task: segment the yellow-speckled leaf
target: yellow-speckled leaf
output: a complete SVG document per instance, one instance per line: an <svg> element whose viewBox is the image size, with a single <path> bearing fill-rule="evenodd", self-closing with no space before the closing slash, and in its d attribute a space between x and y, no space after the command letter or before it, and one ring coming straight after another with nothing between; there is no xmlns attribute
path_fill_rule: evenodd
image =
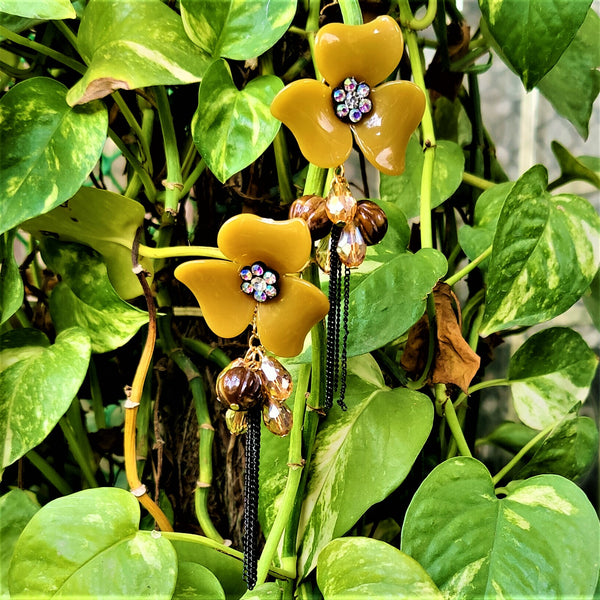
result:
<svg viewBox="0 0 600 600"><path fill-rule="evenodd" d="M417 490L407 511L402 531L401 549L420 563L447 598L493 600L504 598L591 598L596 585L600 558L600 527L595 510L583 491L570 481L558 475L542 475L509 484L504 490L502 499L496 496L491 476L483 464L472 458L461 457L449 460L436 467Z"/></svg>
<svg viewBox="0 0 600 600"><path fill-rule="evenodd" d="M107 95L116 89L132 89L154 85L170 85L196 82L201 79L209 62L209 57L188 39L179 15L160 0L90 0L84 12L78 34L78 49L89 65L84 77L69 90L67 101L72 105L84 103Z"/></svg>
<svg viewBox="0 0 600 600"><path fill-rule="evenodd" d="M142 226L145 213L144 207L134 200L109 191L83 186L72 198L49 212L24 223L21 227L39 239L47 237L66 242L76 242L89 246L101 254L106 265L111 282L117 292L122 298L129 299L140 295L142 291L138 278L131 270L131 249L137 229ZM147 272L153 273L152 260L142 258L141 263Z"/></svg>
<svg viewBox="0 0 600 600"><path fill-rule="evenodd" d="M600 265L600 254L596 243L600 232L600 218L590 203L581 197L568 194L552 196L547 192L547 170L538 164L529 170L516 182L505 200L498 220L488 272L485 313L480 333L484 336L518 325L532 325L551 319L569 309L587 290Z"/></svg>
<svg viewBox="0 0 600 600"><path fill-rule="evenodd" d="M46 20L56 20L76 17L76 13L72 5L70 0L0 0L0 11L9 14L27 18Z"/></svg>
<svg viewBox="0 0 600 600"><path fill-rule="evenodd" d="M198 107L192 122L192 131L195 144L210 170L222 182L253 162L262 154L273 140L279 129L281 123L270 114L270 104L277 93L283 88L283 84L279 78L270 75L258 77L249 82L243 90L239 91L234 84L227 63L218 59L206 72L199 91Z"/></svg>
<svg viewBox="0 0 600 600"><path fill-rule="evenodd" d="M95 102L84 107L72 108L65 102L66 87L52 79L40 77L25 80L14 87L0 100L0 137L2 144L0 155L0 233L10 229L28 219L47 212L64 202L77 191L93 168L101 154L106 137L108 121L107 112L103 104Z"/></svg>

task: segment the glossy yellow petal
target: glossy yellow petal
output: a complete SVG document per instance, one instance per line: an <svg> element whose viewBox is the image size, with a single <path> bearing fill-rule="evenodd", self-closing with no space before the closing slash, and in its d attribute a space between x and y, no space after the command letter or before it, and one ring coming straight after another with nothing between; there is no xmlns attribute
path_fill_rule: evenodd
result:
<svg viewBox="0 0 600 600"><path fill-rule="evenodd" d="M322 319L327 313L329 309L329 303L326 296L318 288L306 281L295 277L286 276L282 278L280 295L274 299L260 304L258 308L257 325L258 334L262 344L270 351L279 356L286 357L297 356L302 350L305 338L312 326Z"/></svg>
<svg viewBox="0 0 600 600"><path fill-rule="evenodd" d="M252 321L254 310L256 303L251 297L243 293L240 288L241 282L238 271L239 267L234 263L218 260L196 260L183 263L176 268L174 273L176 278L189 287L197 299L208 327L218 336L228 338L234 337L242 333Z"/></svg>
<svg viewBox="0 0 600 600"><path fill-rule="evenodd" d="M308 161L322 168L334 168L342 164L349 157L352 147L352 135L348 125L339 120L334 113L331 96L331 88L315 80L303 79L290 84L277 94L271 105L271 113L291 130L299 145L301 152Z"/></svg>
<svg viewBox="0 0 600 600"><path fill-rule="evenodd" d="M311 238L309 229L305 222L299 218L281 221L262 218L252 214L240 214L229 219L220 229L217 240L218 247L227 257L237 263L239 267L245 266L257 261L261 261L281 275L300 271L309 260L311 249Z"/></svg>
<svg viewBox="0 0 600 600"><path fill-rule="evenodd" d="M419 87L411 82L397 81L383 84L372 91L373 111L360 123L351 127L355 134L356 140L366 159L380 171L389 175L400 175L404 170L406 148L410 137L417 127L423 115L425 108L425 95Z"/></svg>
<svg viewBox="0 0 600 600"><path fill-rule="evenodd" d="M355 26L338 23L331 23L320 29L316 36L314 54L316 65L322 76L332 87L336 87L347 77L352 76L358 81L364 81L372 87L379 83L391 74L398 64L403 52L403 38L400 28L394 19L388 16L381 16L368 23Z"/></svg>

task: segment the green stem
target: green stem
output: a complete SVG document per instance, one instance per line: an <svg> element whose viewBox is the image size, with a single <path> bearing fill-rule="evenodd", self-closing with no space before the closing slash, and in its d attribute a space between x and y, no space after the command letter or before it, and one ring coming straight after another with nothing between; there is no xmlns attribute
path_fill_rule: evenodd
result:
<svg viewBox="0 0 600 600"><path fill-rule="evenodd" d="M493 247L491 244L486 250L463 268L444 281L449 287L454 285L469 273L482 262L491 255Z"/></svg>
<svg viewBox="0 0 600 600"><path fill-rule="evenodd" d="M236 550L231 547L215 541L209 538L193 534L168 531L161 531L161 536L174 541L179 541L199 545L217 550L221 553L232 557L242 561L243 555L240 551ZM271 567L269 574L279 579L292 579L295 575L279 568Z"/></svg>
<svg viewBox="0 0 600 600"><path fill-rule="evenodd" d="M469 387L467 395L463 392L460 393L457 399L454 403L455 408L459 407L470 395L480 390L488 388L500 386L511 385L512 382L507 379L495 379L483 381L470 387Z"/></svg>
<svg viewBox="0 0 600 600"><path fill-rule="evenodd" d="M218 249L213 247L197 246L182 246L158 248L154 248L139 244L139 254L145 257L159 259L178 257L200 257L227 260L227 257Z"/></svg>
<svg viewBox="0 0 600 600"><path fill-rule="evenodd" d="M72 47L78 52L78 47L76 34L70 29L64 21L58 20L54 20L53 24L65 37Z"/></svg>
<svg viewBox="0 0 600 600"><path fill-rule="evenodd" d="M363 21L359 0L338 0L344 23L350 25L361 25Z"/></svg>
<svg viewBox="0 0 600 600"><path fill-rule="evenodd" d="M181 341L183 346L206 359L210 360L223 370L225 368L230 364L231 360L220 348L212 346L199 340L188 338L182 338Z"/></svg>
<svg viewBox="0 0 600 600"><path fill-rule="evenodd" d="M449 428L461 454L461 455L471 457L472 455L465 438L452 402L448 397L445 384L435 384L435 392L436 402L442 409Z"/></svg>
<svg viewBox="0 0 600 600"><path fill-rule="evenodd" d="M28 48L53 59L81 74L85 73L87 68L85 65L71 58L64 54L54 50L44 45L17 34L0 24L0 36L9 40L21 46Z"/></svg>
<svg viewBox="0 0 600 600"><path fill-rule="evenodd" d="M478 309L475 317L473 320L469 334L468 341L470 347L476 352L479 339L479 331L483 318L485 311L485 305L481 305Z"/></svg>
<svg viewBox="0 0 600 600"><path fill-rule="evenodd" d="M206 168L206 164L203 158L196 165L192 171L185 180L182 188L179 194L179 198L182 199L187 195L200 176Z"/></svg>
<svg viewBox="0 0 600 600"><path fill-rule="evenodd" d="M302 475L304 462L302 456L302 433L304 416L306 404L306 395L308 388L311 370L311 364L306 364L301 367L299 372L294 400L293 423L288 452L288 476L284 492L274 521L258 563L257 584L264 582L282 536L284 529L289 522L296 500L298 490ZM290 556L283 555L282 564L285 570L291 571L295 570L296 554L294 549Z"/></svg>
<svg viewBox="0 0 600 600"><path fill-rule="evenodd" d="M24 456L30 461L33 466L39 470L42 474L61 494L66 495L72 494L73 490L71 487L55 469L41 456L35 450L30 450Z"/></svg>
<svg viewBox="0 0 600 600"><path fill-rule="evenodd" d="M427 6L425 15L419 19L414 18L408 0L399 0L398 5L399 3L401 18L401 24L408 29L416 31L425 29L431 25L435 19L437 8L437 0L429 0Z"/></svg>
<svg viewBox="0 0 600 600"><path fill-rule="evenodd" d="M494 485L497 485L508 472L512 470L521 459L526 455L529 450L550 433L554 427L554 424L550 425L540 432L528 442L521 449L492 479Z"/></svg>
<svg viewBox="0 0 600 600"><path fill-rule="evenodd" d="M435 330L435 302L432 293L427 298L427 313L429 326L428 330L429 334L427 359L425 367L421 375L417 381L408 381L407 388L416 390L420 389L425 385L433 360L435 352L436 331Z"/></svg>
<svg viewBox="0 0 600 600"><path fill-rule="evenodd" d="M467 183L467 184L482 190L486 190L491 188L495 186L495 183L468 172L463 172L462 177L463 182Z"/></svg>
<svg viewBox="0 0 600 600"><path fill-rule="evenodd" d="M101 389L96 367L93 355L89 365L90 383L90 391L93 411L97 428L102 429L106 428L106 424Z"/></svg>

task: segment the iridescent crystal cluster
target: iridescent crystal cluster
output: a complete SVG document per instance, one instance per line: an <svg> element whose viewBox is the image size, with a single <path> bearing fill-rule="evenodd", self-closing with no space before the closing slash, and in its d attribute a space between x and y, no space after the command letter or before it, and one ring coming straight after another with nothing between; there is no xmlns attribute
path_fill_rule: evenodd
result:
<svg viewBox="0 0 600 600"><path fill-rule="evenodd" d="M279 291L278 284L279 276L277 272L269 268L263 263L259 261L248 266L244 266L240 271L240 278L242 279L241 290L245 293L251 296L258 302L264 302L277 296Z"/></svg>
<svg viewBox="0 0 600 600"><path fill-rule="evenodd" d="M323 239L317 250L316 258L319 265L325 272L329 272L330 232L332 227L342 227L337 248L337 252L342 263L349 267L358 267L365 259L367 246L377 244L384 236L387 230L387 218L383 210L375 203L369 200L356 201L352 194L346 181L343 176L336 176L333 181L327 198L316 196L303 196L291 204L289 218L299 217L307 221L313 240Z"/></svg>
<svg viewBox="0 0 600 600"><path fill-rule="evenodd" d="M255 407L262 406L263 421L268 429L276 435L283 437L291 431L293 421L292 413L286 403L292 391L292 379L290 373L273 357L266 354L262 347L251 347L245 357L236 359L221 372L217 379L216 390L219 401L227 408L226 422L229 429L235 436L246 432L247 426L247 411Z"/></svg>
<svg viewBox="0 0 600 600"><path fill-rule="evenodd" d="M332 95L336 116L344 122L358 123L362 118L372 110L372 103L369 97L371 91L369 85L364 82L358 83L354 77L347 77L338 87L334 88Z"/></svg>

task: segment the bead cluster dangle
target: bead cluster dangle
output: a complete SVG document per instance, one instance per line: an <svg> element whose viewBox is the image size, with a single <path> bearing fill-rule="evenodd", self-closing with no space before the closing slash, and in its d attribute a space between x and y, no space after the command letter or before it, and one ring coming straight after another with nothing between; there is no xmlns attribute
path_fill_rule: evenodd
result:
<svg viewBox="0 0 600 600"><path fill-rule="evenodd" d="M343 410L347 409L345 402L349 301L350 295L350 268L360 267L366 256L367 246L373 245L382 240L387 230L387 218L383 210L375 203L369 200L356 201L344 176L344 170L341 165L335 171L327 197L313 196L303 196L291 204L289 218L298 217L304 219L309 227L313 240L321 240L316 252L316 260L321 269L329 275L329 298L330 306L327 323L327 343L325 409L331 408L335 393L339 391L337 402Z"/></svg>
<svg viewBox="0 0 600 600"><path fill-rule="evenodd" d="M257 581L258 497L261 419L270 432L281 437L288 435L292 429L293 419L292 413L286 403L291 394L293 385L291 375L279 361L268 354L261 344L256 331L256 309L248 349L243 358L234 359L219 375L216 384L217 399L226 407L225 421L229 430L234 435L246 434L245 446L244 497L244 521L243 544L244 555L243 576L249 589L253 589ZM263 276L266 272L263 263L256 263L241 270L240 277L245 281L243 271L248 268L255 278ZM258 275L257 265L261 266L262 273Z"/></svg>

